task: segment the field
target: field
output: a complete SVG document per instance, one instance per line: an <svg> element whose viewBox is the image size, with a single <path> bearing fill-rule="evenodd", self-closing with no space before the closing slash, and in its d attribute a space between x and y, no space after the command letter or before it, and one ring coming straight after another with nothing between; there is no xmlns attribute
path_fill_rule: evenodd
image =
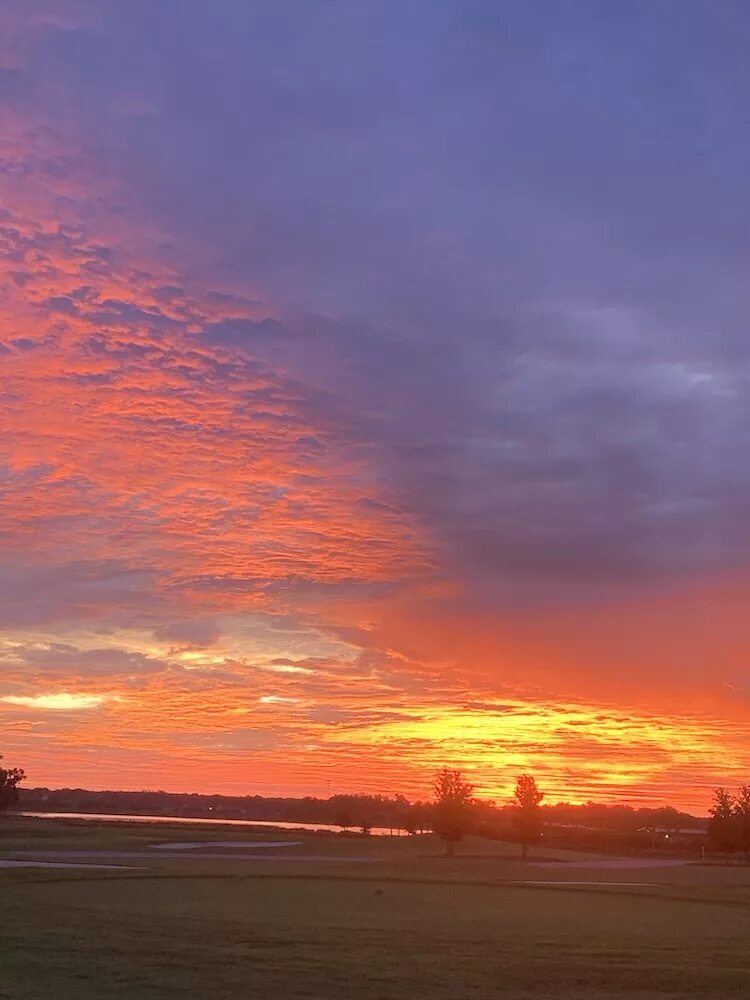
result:
<svg viewBox="0 0 750 1000"><path fill-rule="evenodd" d="M161 1000L165 998L291 998L381 1000L407 998L564 998L747 997L750 993L750 868L696 865L653 866L562 853L521 863L513 846L469 841L455 860L438 857L440 845L431 838L390 840L213 829L76 826L14 819L0 823L0 858L46 860L55 864L120 864L130 868L0 868L0 997L4 1000L109 1000ZM155 850L156 843L210 840L240 841L240 846ZM286 847L260 847L268 840L292 842ZM79 852L66 858L52 852Z"/></svg>

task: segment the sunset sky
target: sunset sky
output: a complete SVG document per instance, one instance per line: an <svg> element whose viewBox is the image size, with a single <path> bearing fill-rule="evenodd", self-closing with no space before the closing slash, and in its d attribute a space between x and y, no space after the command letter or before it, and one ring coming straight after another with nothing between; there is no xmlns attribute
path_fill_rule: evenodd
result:
<svg viewBox="0 0 750 1000"><path fill-rule="evenodd" d="M532 771L549 800L667 803L705 812L714 785L750 780L750 280L750 10L744 0L578 0L569 4L542 0L2 0L0 33L0 751L37 785L303 795L363 791L426 797L437 765L463 766L484 797L506 798L519 772Z"/></svg>

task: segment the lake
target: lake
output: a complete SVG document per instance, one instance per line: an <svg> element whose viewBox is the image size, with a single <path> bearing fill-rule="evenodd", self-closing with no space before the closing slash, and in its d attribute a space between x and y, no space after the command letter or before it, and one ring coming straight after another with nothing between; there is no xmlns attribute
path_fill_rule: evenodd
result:
<svg viewBox="0 0 750 1000"><path fill-rule="evenodd" d="M67 812L37 812L21 811L18 815L41 819L71 819L95 822L108 822L170 824L228 826L254 828L272 828L290 830L321 831L340 833L343 829L339 826L319 823L301 823L293 822L202 818L121 814L106 814ZM378 836L400 835L401 831L392 831L388 828L373 827L370 834ZM349 830L356 831L356 827L350 827Z"/></svg>

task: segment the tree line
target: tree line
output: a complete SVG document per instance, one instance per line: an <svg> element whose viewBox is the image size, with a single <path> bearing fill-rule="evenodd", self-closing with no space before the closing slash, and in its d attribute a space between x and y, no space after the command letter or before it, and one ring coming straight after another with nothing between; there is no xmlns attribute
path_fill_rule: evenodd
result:
<svg viewBox="0 0 750 1000"><path fill-rule="evenodd" d="M311 822L309 805L317 804L325 807L321 823L329 821L343 829L356 828L367 834L376 823L371 822L374 815L384 824L414 834L432 830L445 841L447 854L452 855L456 845L470 832L479 832L481 803L474 795L474 788L459 769L443 768L436 773L433 785L434 801L429 803L410 803L404 796L396 795L391 799L381 796L332 796L325 800L306 799L308 807L299 822ZM529 846L541 836L542 822L539 807L543 797L531 775L523 775L518 778L513 800L514 824L525 858ZM21 783L26 777L21 768L0 768L0 811L18 804ZM88 793L80 790L90 804L92 795L100 808L107 803L107 796L116 796L118 801L136 798L141 806L165 793ZM209 812L219 819L221 810L208 806ZM49 792L42 790L42 801L49 801ZM283 819L291 823L288 809ZM252 797L262 802L269 802L259 797Z"/></svg>
<svg viewBox="0 0 750 1000"><path fill-rule="evenodd" d="M627 806L608 806L591 803L575 806L563 803L543 807L544 796L532 775L519 775L511 801L503 806L475 797L475 789L460 769L445 767L435 773L432 800L411 802L402 795L334 795L327 798L269 798L257 795L245 797L157 792L94 792L81 789L30 789L24 792L24 808L34 811L50 810L216 818L238 818L339 826L343 830L356 830L366 833L376 827L416 834L433 831L445 842L447 855L453 855L457 844L468 834L518 840L525 858L531 845L541 838L544 826L615 832L619 828L624 836L633 831L664 829L677 832L688 824L699 834L705 821L670 808L636 810ZM709 848L728 856L741 851L750 862L750 784L742 784L734 795L724 787L715 790L707 827ZM0 753L0 812L18 804L25 775L22 768L3 766ZM592 827L579 823L582 818Z"/></svg>
<svg viewBox="0 0 750 1000"><path fill-rule="evenodd" d="M206 793L179 793L160 791L137 791L31 788L24 785L20 802L26 811L45 811L167 816L192 818L241 819L339 826L343 829L381 828L417 833L430 830L435 805L433 795L423 801L410 801L402 795L334 794L326 798L306 797L231 796ZM628 848L641 839L650 839L638 832L657 827L670 831L688 827L705 829L707 820L667 807L637 807L589 802L580 805L561 802L549 804L544 800L540 809L547 833L553 832L558 841L572 839L588 847L604 846ZM508 801L499 803L478 797L472 805L472 831L482 836L508 838L515 835L514 807L510 795Z"/></svg>

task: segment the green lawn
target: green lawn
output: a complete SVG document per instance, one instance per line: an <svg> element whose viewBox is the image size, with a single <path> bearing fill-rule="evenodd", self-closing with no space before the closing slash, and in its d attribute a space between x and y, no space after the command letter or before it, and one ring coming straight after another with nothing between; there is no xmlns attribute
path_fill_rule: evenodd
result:
<svg viewBox="0 0 750 1000"><path fill-rule="evenodd" d="M404 998L563 998L748 997L750 990L750 874L746 869L689 868L616 873L616 878L648 881L647 887L576 887L564 884L573 879L609 880L611 873L554 870L555 888L536 888L509 883L547 877L544 867L531 868L502 855L446 861L426 856L425 845L343 842L336 838L306 838L298 853L360 858L369 851L380 861L323 862L157 861L144 857L147 872L104 872L0 870L0 997L4 1000L121 1000L285 998L380 1000ZM139 830L71 830L56 826L59 836L43 832L46 844L107 845L120 850L172 838ZM5 829L0 834L0 856L17 856ZM39 849L34 832L17 837ZM465 851L487 848L473 843Z"/></svg>

